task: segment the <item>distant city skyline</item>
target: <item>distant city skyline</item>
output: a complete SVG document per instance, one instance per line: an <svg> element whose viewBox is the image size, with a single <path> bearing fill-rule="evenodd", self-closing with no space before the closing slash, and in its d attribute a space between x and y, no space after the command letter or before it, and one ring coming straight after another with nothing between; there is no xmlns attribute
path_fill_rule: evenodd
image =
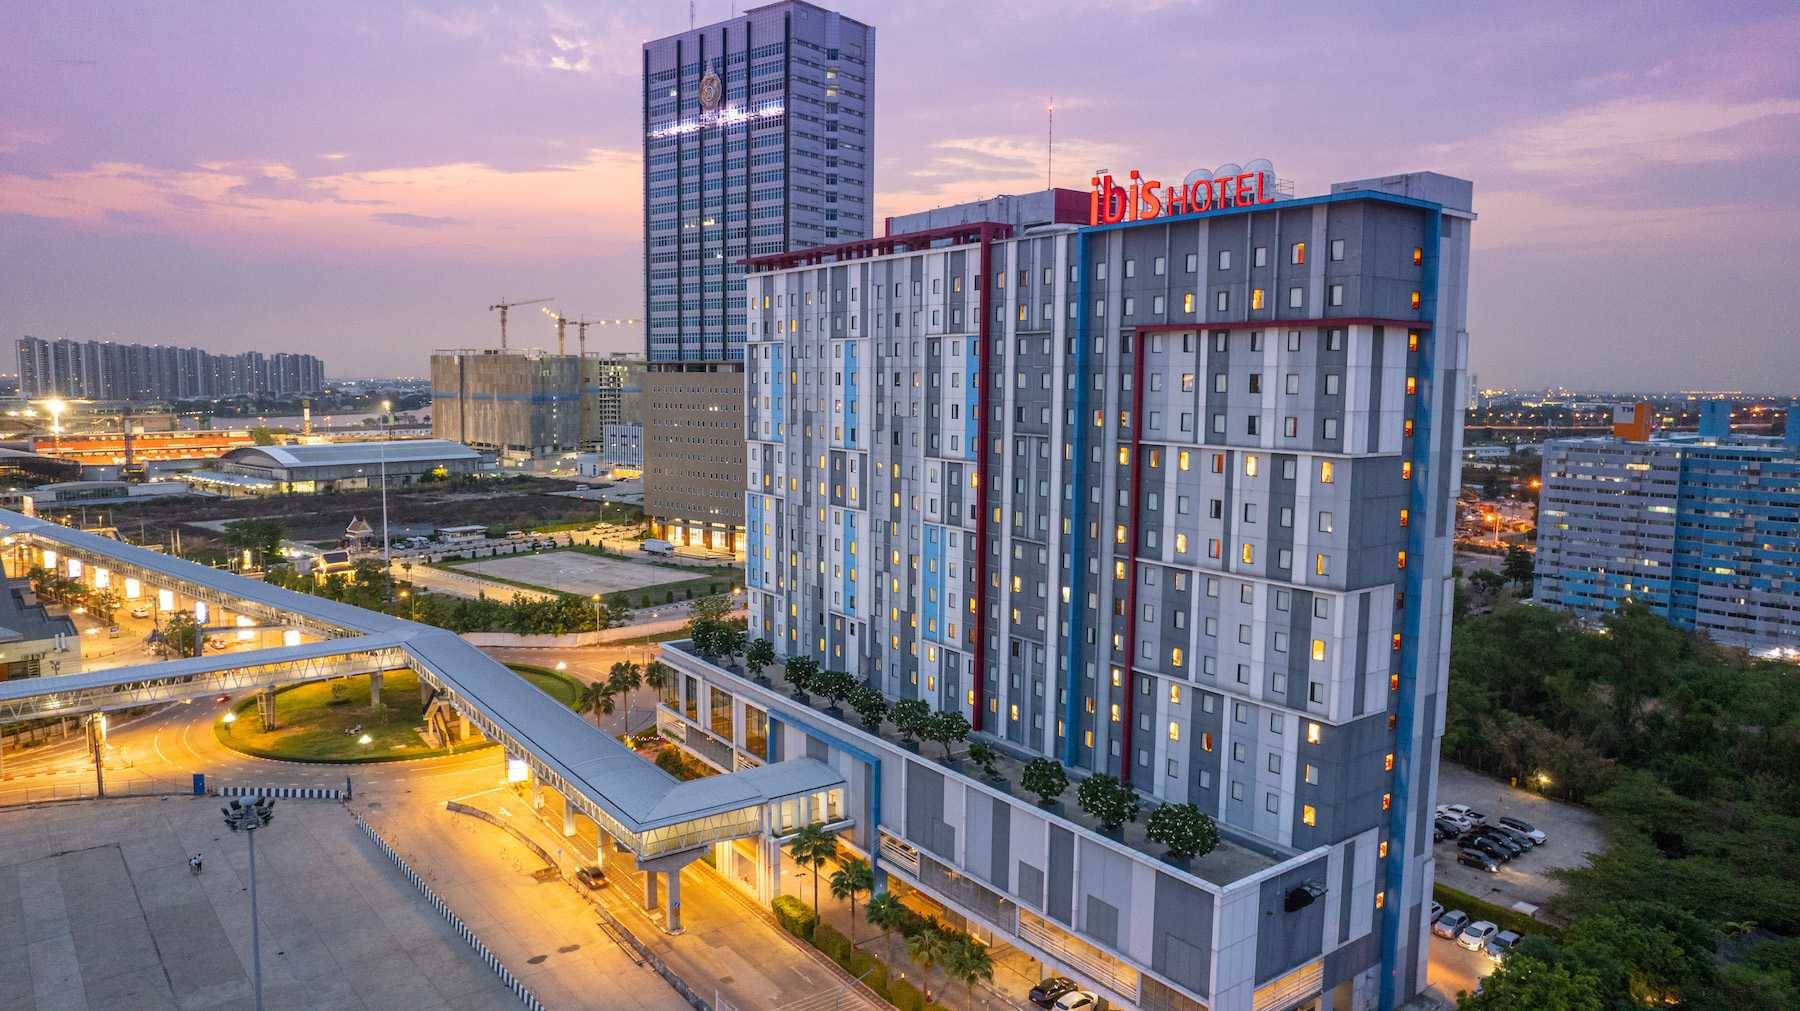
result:
<svg viewBox="0 0 1800 1011"><path fill-rule="evenodd" d="M1488 385L1634 389L1731 388L1781 394L1795 363L1800 214L1792 166L1800 141L1800 13L1774 2L1656 12L1533 5L1498 23L1477 10L1421 13L1390 3L1347 20L1339 8L1307 4L1265 27L1226 11L1164 1L1097 17L1090 6L1047 4L1030 11L928 2L899 7L855 0L834 6L877 27L886 71L877 128L874 218L1045 185L1045 105L1056 102L1055 184L1083 189L1097 166L1177 178L1190 169L1266 155L1306 195L1338 177L1433 169L1477 181L1470 368ZM567 314L642 318L640 43L687 27L680 5L505 10L471 6L377 8L330 3L303 8L118 10L100 5L25 9L0 29L19 70L0 105L0 334L317 353L340 375L421 375L433 346L498 344L491 301L551 295ZM591 350L641 351L643 329L606 327ZM550 321L517 316L514 343L550 345ZM1042 58L1102 29L1082 58ZM729 16L729 4L701 2L700 23Z"/></svg>

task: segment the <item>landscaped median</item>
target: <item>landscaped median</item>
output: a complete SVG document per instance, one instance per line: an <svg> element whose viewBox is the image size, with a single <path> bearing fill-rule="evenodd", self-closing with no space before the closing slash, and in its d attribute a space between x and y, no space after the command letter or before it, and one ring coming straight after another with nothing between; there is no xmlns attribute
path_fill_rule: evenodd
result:
<svg viewBox="0 0 1800 1011"><path fill-rule="evenodd" d="M1523 935L1546 935L1554 938L1562 936L1562 929L1520 911L1495 904L1442 884L1434 883L1434 899L1448 910L1460 909L1476 921L1485 920L1494 923L1502 929L1515 931Z"/></svg>
<svg viewBox="0 0 1800 1011"><path fill-rule="evenodd" d="M904 978L891 978L889 966L874 955L854 948L849 938L829 924L820 923L812 910L795 896L779 896L770 904L778 923L790 933L810 943L900 1011L949 1011L945 1004L927 1001L919 989ZM959 940L967 942L967 936L939 922L912 911L884 893L877 900L887 899L877 907L891 910L891 929L910 939L928 929L936 933L936 944L932 950L932 958L945 959Z"/></svg>
<svg viewBox="0 0 1800 1011"><path fill-rule="evenodd" d="M369 675L302 684L279 690L275 696L277 730L262 732L255 693L233 702L229 710L230 720L222 717L214 722L215 737L227 748L256 757L290 761L329 763L360 763L398 761L446 755L450 750L430 747L420 733L424 720L416 673L401 668L384 674L382 710L371 711ZM536 687L573 709L583 686L576 679L545 668L526 665L508 665ZM484 742L456 749L463 751L489 746Z"/></svg>

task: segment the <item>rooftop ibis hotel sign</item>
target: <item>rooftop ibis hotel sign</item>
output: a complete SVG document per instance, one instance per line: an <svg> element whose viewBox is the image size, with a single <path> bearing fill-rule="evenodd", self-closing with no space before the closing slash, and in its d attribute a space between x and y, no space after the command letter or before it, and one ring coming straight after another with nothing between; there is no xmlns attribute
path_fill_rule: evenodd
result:
<svg viewBox="0 0 1800 1011"><path fill-rule="evenodd" d="M1276 202L1276 179L1272 166L1260 159L1247 166L1225 165L1214 171L1194 170L1180 183L1165 185L1161 180L1144 178L1137 169L1131 170L1124 185L1117 182L1111 174L1097 174L1090 181L1090 225L1149 220L1164 216L1232 207L1245 207Z"/></svg>

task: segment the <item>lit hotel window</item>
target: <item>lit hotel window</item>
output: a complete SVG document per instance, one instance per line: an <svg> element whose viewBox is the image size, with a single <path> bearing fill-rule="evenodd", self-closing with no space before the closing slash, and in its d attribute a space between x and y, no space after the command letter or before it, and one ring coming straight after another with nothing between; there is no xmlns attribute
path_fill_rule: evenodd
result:
<svg viewBox="0 0 1800 1011"><path fill-rule="evenodd" d="M1334 480L1334 473L1335 469L1333 461L1325 460L1320 462L1320 475L1319 479L1321 484L1331 484Z"/></svg>
<svg viewBox="0 0 1800 1011"><path fill-rule="evenodd" d="M1300 265L1306 263L1306 244L1304 241L1293 243L1291 249L1291 263L1295 265Z"/></svg>
<svg viewBox="0 0 1800 1011"><path fill-rule="evenodd" d="M1171 721L1168 725L1168 739L1173 742L1178 742L1180 739L1180 726L1178 722Z"/></svg>
<svg viewBox="0 0 1800 1011"><path fill-rule="evenodd" d="M1410 510L1402 508L1399 512L1399 524L1402 528L1409 526L1410 514Z"/></svg>
<svg viewBox="0 0 1800 1011"><path fill-rule="evenodd" d="M1414 247L1412 255L1412 261L1414 265L1422 265L1423 253L1422 247Z"/></svg>
<svg viewBox="0 0 1800 1011"><path fill-rule="evenodd" d="M1302 806L1302 820L1305 825L1310 826L1316 826L1316 812L1313 805L1308 804Z"/></svg>
<svg viewBox="0 0 1800 1011"><path fill-rule="evenodd" d="M1420 309L1421 305L1421 294L1417 291L1412 291L1410 297L1410 308L1414 310Z"/></svg>
<svg viewBox="0 0 1800 1011"><path fill-rule="evenodd" d="M1389 845L1387 840L1384 840L1379 843L1378 850L1378 858L1385 859L1387 856Z"/></svg>
<svg viewBox="0 0 1800 1011"><path fill-rule="evenodd" d="M1251 295L1251 310L1260 310L1264 308L1265 302L1265 289L1257 288L1252 290Z"/></svg>
<svg viewBox="0 0 1800 1011"><path fill-rule="evenodd" d="M1407 555L1405 550L1400 550L1396 552L1396 567L1403 570L1406 566Z"/></svg>
<svg viewBox="0 0 1800 1011"><path fill-rule="evenodd" d="M1417 394L1417 378L1413 376L1408 376L1406 382L1406 392L1409 396Z"/></svg>
<svg viewBox="0 0 1800 1011"><path fill-rule="evenodd" d="M1320 639L1316 639L1312 640L1311 656L1314 661L1324 661L1326 656L1326 648L1324 640Z"/></svg>
<svg viewBox="0 0 1800 1011"><path fill-rule="evenodd" d="M1394 769L1394 753L1387 753L1384 762L1385 771L1392 772Z"/></svg>
<svg viewBox="0 0 1800 1011"><path fill-rule="evenodd" d="M1214 749L1213 735L1209 732L1203 732L1201 740L1201 746L1203 751L1211 753Z"/></svg>
<svg viewBox="0 0 1800 1011"><path fill-rule="evenodd" d="M1404 461L1402 464L1402 479L1410 480L1412 473L1412 465L1411 461Z"/></svg>
<svg viewBox="0 0 1800 1011"><path fill-rule="evenodd" d="M1391 793L1384 793L1382 796L1381 806L1383 811L1387 811L1391 809Z"/></svg>
<svg viewBox="0 0 1800 1011"><path fill-rule="evenodd" d="M1408 351L1417 351L1419 343L1419 335L1417 331L1409 331L1408 340Z"/></svg>

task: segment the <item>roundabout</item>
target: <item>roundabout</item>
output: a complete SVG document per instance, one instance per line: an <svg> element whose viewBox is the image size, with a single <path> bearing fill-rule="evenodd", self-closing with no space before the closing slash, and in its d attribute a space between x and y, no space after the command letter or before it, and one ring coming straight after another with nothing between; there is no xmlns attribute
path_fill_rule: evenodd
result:
<svg viewBox="0 0 1800 1011"><path fill-rule="evenodd" d="M350 764L403 761L446 756L492 746L490 741L449 749L434 745L424 736L424 710L419 698L417 675L408 669L386 672L382 694L384 704L378 711L370 707L370 678L366 675L295 685L275 692L276 730L262 731L255 694L234 700L212 724L213 734L221 746L250 757L296 762ZM564 705L574 708L581 686L575 679L543 668L512 664L516 673Z"/></svg>

